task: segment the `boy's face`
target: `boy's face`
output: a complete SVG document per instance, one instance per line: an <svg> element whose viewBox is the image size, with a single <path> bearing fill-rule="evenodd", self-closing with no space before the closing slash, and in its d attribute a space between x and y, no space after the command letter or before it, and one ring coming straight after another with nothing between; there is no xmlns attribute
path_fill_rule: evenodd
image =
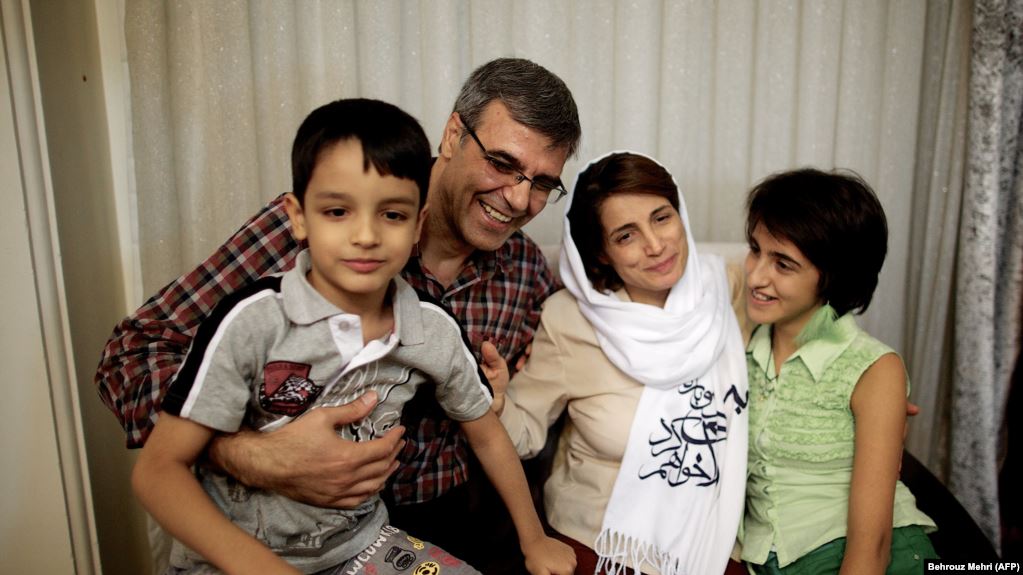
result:
<svg viewBox="0 0 1023 575"><path fill-rule="evenodd" d="M418 186L412 180L380 175L372 165L364 172L362 147L358 140L345 140L321 152L305 193L304 206L299 206L297 198L289 194L286 205L296 239L308 241L312 265L307 277L311 285L327 299L348 313L371 313L382 305L391 279L399 274L410 256L412 248L419 238L425 210L420 211Z"/></svg>

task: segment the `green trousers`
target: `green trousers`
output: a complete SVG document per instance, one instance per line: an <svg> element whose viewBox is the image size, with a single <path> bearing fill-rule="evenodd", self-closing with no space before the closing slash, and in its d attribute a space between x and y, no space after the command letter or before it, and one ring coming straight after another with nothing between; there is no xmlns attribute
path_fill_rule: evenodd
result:
<svg viewBox="0 0 1023 575"><path fill-rule="evenodd" d="M772 551L764 565L750 564L752 571L757 575L814 575L837 574L840 570L847 540L843 537L822 545L783 568L779 567L776 554ZM924 574L925 561L939 559L929 539L920 526L908 526L893 530L890 561L885 575L913 575Z"/></svg>

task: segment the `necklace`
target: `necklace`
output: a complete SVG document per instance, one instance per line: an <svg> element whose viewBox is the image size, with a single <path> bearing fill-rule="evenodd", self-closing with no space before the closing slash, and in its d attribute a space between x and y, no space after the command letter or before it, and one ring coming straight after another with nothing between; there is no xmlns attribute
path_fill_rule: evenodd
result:
<svg viewBox="0 0 1023 575"><path fill-rule="evenodd" d="M778 377L778 371L775 365L774 359L773 348L772 344L767 361L767 367L765 371L766 378L769 383L773 383L777 381Z"/></svg>

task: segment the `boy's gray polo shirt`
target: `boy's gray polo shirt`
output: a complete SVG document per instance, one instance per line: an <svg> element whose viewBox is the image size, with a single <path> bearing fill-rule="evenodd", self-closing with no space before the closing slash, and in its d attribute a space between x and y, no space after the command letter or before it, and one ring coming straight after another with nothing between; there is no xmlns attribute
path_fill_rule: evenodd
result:
<svg viewBox="0 0 1023 575"><path fill-rule="evenodd" d="M487 413L492 397L456 320L442 307L421 299L401 277L392 281L391 297L396 329L388 337L363 345L359 316L343 312L318 293L306 280L310 256L303 250L291 271L262 279L225 298L202 325L163 405L163 410L222 432L236 432L243 424L254 429L272 430L317 407L344 404L373 389L381 399L372 413L362 421L337 429L340 436L355 441L375 438L399 423L402 407L413 396L419 384L436 384L436 400L452 420L471 421ZM196 473L209 495L232 520L306 573L339 564L368 546L386 521L386 510L377 496L351 511L312 507L269 492L250 489L208 467L197 466ZM201 558L176 543L171 563L183 569L203 562Z"/></svg>

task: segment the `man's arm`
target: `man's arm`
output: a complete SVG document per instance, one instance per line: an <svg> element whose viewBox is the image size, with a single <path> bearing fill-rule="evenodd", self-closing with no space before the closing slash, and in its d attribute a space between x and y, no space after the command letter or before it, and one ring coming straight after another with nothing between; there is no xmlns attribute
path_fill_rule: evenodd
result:
<svg viewBox="0 0 1023 575"><path fill-rule="evenodd" d="M404 446L404 428L399 426L377 439L363 442L352 442L337 436L336 427L360 420L370 413L379 399L372 390L347 405L314 409L279 429L268 433L244 430L235 434L215 436L207 451L211 461L244 484L277 492L287 497L320 507L354 508L383 488L387 479L398 466L396 456Z"/></svg>
<svg viewBox="0 0 1023 575"><path fill-rule="evenodd" d="M301 248L292 237L281 195L250 220L213 254L195 269L170 283L135 312L119 323L105 346L94 380L101 398L118 418L127 435L127 447L142 447L156 422L156 414L200 324L224 296L261 277L290 267Z"/></svg>

